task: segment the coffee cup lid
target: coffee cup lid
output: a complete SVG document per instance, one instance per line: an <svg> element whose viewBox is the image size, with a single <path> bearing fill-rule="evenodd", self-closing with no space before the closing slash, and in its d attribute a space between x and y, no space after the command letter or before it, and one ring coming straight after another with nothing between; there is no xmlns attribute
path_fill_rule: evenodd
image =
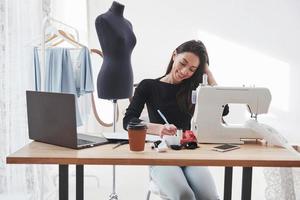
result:
<svg viewBox="0 0 300 200"><path fill-rule="evenodd" d="M137 130L142 129L147 129L147 127L145 123L139 122L129 122L127 128L128 129L133 129Z"/></svg>

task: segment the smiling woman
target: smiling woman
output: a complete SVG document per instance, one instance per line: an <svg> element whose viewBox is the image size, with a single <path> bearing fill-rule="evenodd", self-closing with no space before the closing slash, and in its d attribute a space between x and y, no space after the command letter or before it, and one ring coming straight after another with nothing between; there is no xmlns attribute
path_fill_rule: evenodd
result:
<svg viewBox="0 0 300 200"><path fill-rule="evenodd" d="M192 90L196 89L202 81L202 75L208 71L208 56L204 45L201 41L191 40L178 46L174 51L168 66L166 74L162 77L155 79L146 79L141 82L136 89L135 93L129 106L126 111L123 121L123 126L125 130L130 122L141 122L140 115L145 104L146 104L150 122L145 122L148 127L147 132L161 136L168 135L176 135L177 129L190 130L190 123L194 110L195 106L191 101ZM219 198L215 187L214 181L210 173L206 167L199 167L187 166L183 167L175 166L151 166L151 177L163 193L167 195L168 199L188 200L205 199L213 199L215 200ZM212 78L211 74L207 74L209 82L216 82ZM160 111L165 114L166 120L160 115ZM168 121L170 124L164 124Z"/></svg>
<svg viewBox="0 0 300 200"><path fill-rule="evenodd" d="M202 81L202 76L206 69L208 61L208 56L204 44L200 41L191 40L184 43L179 46L174 50L165 75L157 79L151 80L147 79L142 81L136 89L134 96L126 112L123 122L123 126L126 130L127 125L131 120L135 120L139 121L140 113L146 103L151 124L148 124L148 132L160 135L167 134L172 134L176 131L176 127L181 129L188 130L190 129L190 120L193 114L194 106L191 101L191 91L196 89ZM173 129L169 131L165 129L163 125L164 123L156 111L157 109L161 110L172 123L176 125Z"/></svg>
<svg viewBox="0 0 300 200"><path fill-rule="evenodd" d="M166 76L161 79L162 81L171 83L172 84L178 84L182 81L189 78L194 74L198 67L200 63L200 61L198 57L194 53L188 52L184 52L179 54L175 51L173 55L172 59L174 63L174 67L171 70Z"/></svg>

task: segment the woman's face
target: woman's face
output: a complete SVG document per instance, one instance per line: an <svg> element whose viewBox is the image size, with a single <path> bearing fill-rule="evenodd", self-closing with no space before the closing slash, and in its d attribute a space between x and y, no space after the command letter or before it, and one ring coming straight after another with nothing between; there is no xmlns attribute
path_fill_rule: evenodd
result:
<svg viewBox="0 0 300 200"><path fill-rule="evenodd" d="M174 53L173 58L174 63L173 64L172 69L170 73L172 79L175 84L177 84L184 80L189 78L194 74L198 67L200 63L200 60L198 56L193 53L189 52L183 52L183 53L176 54L178 53Z"/></svg>

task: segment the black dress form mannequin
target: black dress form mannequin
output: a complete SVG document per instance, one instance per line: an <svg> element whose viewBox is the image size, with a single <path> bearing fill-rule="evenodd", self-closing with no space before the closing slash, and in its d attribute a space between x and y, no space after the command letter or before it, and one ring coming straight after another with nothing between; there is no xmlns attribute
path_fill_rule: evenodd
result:
<svg viewBox="0 0 300 200"><path fill-rule="evenodd" d="M104 60L97 79L97 85L98 97L104 99L119 99L128 98L132 96L133 88L133 74L131 64L131 54L134 47L136 43L136 39L132 29L132 25L128 20L123 17L124 5L114 1L112 5L108 11L103 14L99 15L96 19L95 24L97 33L103 53Z"/></svg>
<svg viewBox="0 0 300 200"><path fill-rule="evenodd" d="M124 5L114 1L109 10L103 14L99 15L96 19L95 24L98 37L103 53L103 62L97 80L97 90L99 98L113 100L114 106L114 113L113 128L115 133L116 121L117 99L128 98L132 96L133 88L133 74L131 64L131 53L136 43L136 39L132 29L131 23L123 17ZM109 198L111 200L117 200L118 198L115 187L115 166L113 166L113 190Z"/></svg>

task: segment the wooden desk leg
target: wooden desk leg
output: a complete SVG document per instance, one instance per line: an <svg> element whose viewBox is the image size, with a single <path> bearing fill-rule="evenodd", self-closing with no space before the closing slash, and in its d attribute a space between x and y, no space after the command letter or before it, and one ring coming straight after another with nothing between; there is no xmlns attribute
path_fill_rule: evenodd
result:
<svg viewBox="0 0 300 200"><path fill-rule="evenodd" d="M68 200L68 165L59 165L59 200Z"/></svg>
<svg viewBox="0 0 300 200"><path fill-rule="evenodd" d="M233 167L225 167L225 171L224 184L224 198L222 199L227 200L231 200L232 196L232 179Z"/></svg>
<svg viewBox="0 0 300 200"><path fill-rule="evenodd" d="M243 167L242 184L242 195L241 199L244 200L251 200L251 195L252 179L252 167Z"/></svg>
<svg viewBox="0 0 300 200"><path fill-rule="evenodd" d="M82 165L76 165L76 200L83 200L84 198L84 166Z"/></svg>

